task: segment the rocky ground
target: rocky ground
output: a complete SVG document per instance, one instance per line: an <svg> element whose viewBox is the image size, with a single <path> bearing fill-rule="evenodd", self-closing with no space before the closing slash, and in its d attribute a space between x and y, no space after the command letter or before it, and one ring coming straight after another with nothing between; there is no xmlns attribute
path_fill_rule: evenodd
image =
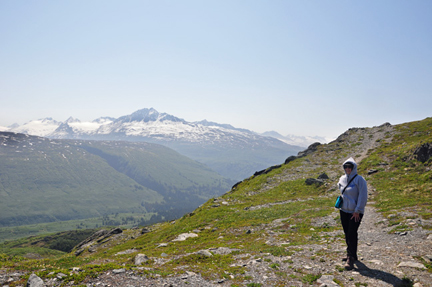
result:
<svg viewBox="0 0 432 287"><path fill-rule="evenodd" d="M342 231L333 231L328 234L320 233L322 240L316 244L293 247L291 256L278 257L268 254L263 254L259 257L241 253L235 256L236 260L234 264L246 267L246 275L249 279L240 286L249 286L246 284L256 284L251 286L278 286L397 286L432 286L432 274L425 269L424 261L432 261L432 232L421 227L432 223L418 218L412 218L400 223L408 225L413 230L399 233L389 233L390 229L395 227L388 227L388 220L375 211L373 207L369 206L359 230L359 261L355 262L355 270L347 271L343 269L343 263L341 259L345 253L345 243L341 237ZM234 278L208 281L186 267L184 273L174 276L162 277L157 275L149 276L142 276L143 267L138 267L133 270L118 269L104 273L95 278L87 278L82 284L89 286L122 286L126 287L141 286L232 286ZM270 230L281 221L276 221L273 225L269 225L267 233L268 245L280 245L284 243L278 240L278 234ZM333 225L338 224L336 211L331 216L317 220L316 225L326 224ZM35 280L30 286L59 286L62 280L52 279L44 282ZM8 274L3 273L0 280L7 286L8 281L12 281L22 274L18 273ZM320 278L310 283L304 279L315 275ZM229 247L218 251L230 252Z"/></svg>
<svg viewBox="0 0 432 287"><path fill-rule="evenodd" d="M359 260L355 264L355 270L344 271L342 259L346 247L341 228L331 232L321 232L317 234L319 241L314 244L287 247L294 253L290 256L279 257L263 253L258 256L242 253L242 250L236 252L234 265L243 266L247 271L242 276L244 282L236 283L236 275L228 274L228 279L224 278L210 281L206 280L188 266L178 267L182 274L164 277L157 275L143 275L144 267L137 267L132 270L118 269L103 273L96 278L87 278L82 284L86 286L201 286L340 286L350 287L369 286L411 286L420 287L432 286L432 273L428 272L424 264L432 262L432 231L425 228L432 225L432 220L423 220L417 214L402 210L397 214L392 214L389 218L385 218L373 208L373 202L369 202L359 232ZM338 139L342 143L345 137L363 137L362 144L353 146L351 154L355 154L358 162L366 156L368 150L377 146L382 139L390 140L389 134L393 132L392 125L384 125L371 130L358 129L355 133L347 132ZM314 170L319 163L312 160L288 174L281 174L272 178L262 190L271 188L282 181L304 177L308 170ZM280 246L284 244L275 226L282 224L283 218L264 227L267 244ZM336 209L332 215L322 218L317 218L313 225L318 226L324 225L334 226L339 225L338 213ZM0 269L0 283L5 286L19 278L23 273L10 273ZM28 286L60 286L61 278L42 281L34 276ZM404 220L398 224L405 227L402 232L391 232L397 225L389 226L392 218L398 216ZM338 167L326 171L330 177L329 182L336 182L342 171ZM327 149L327 162L331 161L338 152L337 147L332 151ZM161 265L173 258L150 258ZM210 251L227 253L233 251L228 248ZM325 196L336 198L336 191L329 191ZM375 189L369 185L369 190L372 196ZM249 208L264 208L267 206L254 206Z"/></svg>
<svg viewBox="0 0 432 287"><path fill-rule="evenodd" d="M342 239L320 244L303 246L290 257L276 257L269 254L262 254L261 258L251 259L245 254L238 255L236 264L248 267L247 275L251 277L250 283L260 283L264 286L273 286L280 281L280 272L288 274L285 281L286 286L307 286L311 284L302 282L301 278L306 274L322 274L321 278L314 282L314 286L405 286L403 279L408 278L417 286L432 286L432 274L427 271L419 258L430 261L432 257L432 232L421 229L421 225L426 223L418 219L409 221L408 224L412 226L414 230L397 234L390 234L385 220L369 206L359 232L359 260L352 271L343 271L343 263L340 259L345 253L345 245ZM230 280L224 280L209 282L193 272L186 272L182 275L165 278L156 277L151 279L138 276L132 270L117 274L110 272L88 282L88 286L232 286ZM279 264L276 270L270 266L275 263ZM270 231L269 240L272 236Z"/></svg>

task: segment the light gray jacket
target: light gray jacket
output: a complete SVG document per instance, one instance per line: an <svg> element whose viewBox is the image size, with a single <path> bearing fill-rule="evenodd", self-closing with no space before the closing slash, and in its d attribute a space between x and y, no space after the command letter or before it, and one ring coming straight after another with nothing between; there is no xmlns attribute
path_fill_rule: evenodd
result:
<svg viewBox="0 0 432 287"><path fill-rule="evenodd" d="M367 201L368 193L367 188L367 184L365 180L362 176L358 175L351 181L349 186L345 190L343 194L343 202L341 210L348 213L359 213L364 214ZM343 163L351 162L354 166L352 171L349 177L346 173L339 179L338 186L341 193L350 180L357 174L357 165L353 158L351 157Z"/></svg>

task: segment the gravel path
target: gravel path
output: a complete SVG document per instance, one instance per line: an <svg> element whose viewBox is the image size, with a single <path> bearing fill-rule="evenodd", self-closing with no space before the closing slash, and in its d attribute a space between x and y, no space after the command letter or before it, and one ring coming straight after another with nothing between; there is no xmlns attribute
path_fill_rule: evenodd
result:
<svg viewBox="0 0 432 287"><path fill-rule="evenodd" d="M164 277L157 275L143 275L143 267L138 267L132 270L119 269L103 273L96 278L87 278L82 284L86 286L120 286L124 287L151 286L231 286L321 286L339 286L352 287L367 286L371 287L390 286L410 286L421 287L432 286L432 274L426 270L424 262L432 262L432 231L421 227L432 226L432 220L422 220L415 214L404 211L394 215L404 219L399 224L409 231L395 233L390 232L396 225L389 227L391 218L385 218L373 208L373 202L369 202L366 208L366 212L359 230L359 261L355 263L355 270L345 271L341 259L345 254L346 247L341 228L331 232L317 234L321 239L315 244L288 247L294 253L290 256L278 257L263 253L258 256L241 253L236 255L234 265L243 266L247 272L241 275L229 274L228 279L223 279L208 281L186 266L179 266L179 270L184 270L181 274ZM260 192L273 187L284 181L301 178L321 166L321 161L330 162L336 159L342 160L339 146L347 142L361 143L349 147L350 154L355 154L358 162L366 156L369 149L375 148L385 140L390 141L394 131L391 125L386 124L370 129L357 128L349 130L338 138L335 145L326 147L326 151L317 158L312 157L301 166L292 172L278 175L270 179ZM282 220L276 220L265 227L267 244L280 246L284 243L275 228ZM340 226L336 209L332 215L316 219L313 224L317 226L324 224L331 226ZM18 279L22 274L18 272L8 273L4 270L0 270L0 285L7 286L8 283ZM336 182L341 172L340 167L327 165L326 170L331 182ZM58 278L44 281L44 286L59 286L62 281ZM333 194L330 189L327 195L336 198L336 190ZM250 207L252 208L265 208L273 204ZM310 280L311 276L316 276L317 280ZM373 187L369 187L369 191L373 192ZM154 258L156 262L161 258Z"/></svg>
<svg viewBox="0 0 432 287"><path fill-rule="evenodd" d="M245 254L236 256L236 265L245 266L247 270L245 275L251 279L239 285L232 285L234 281L225 279L208 281L192 271L186 271L180 275L164 277L156 276L151 278L140 275L140 268L133 270L116 270L102 274L97 278L88 279L83 283L89 286L210 286L245 286L252 283L264 286L311 286L302 279L308 274L320 274L320 278L312 283L312 286L343 286L349 287L368 286L378 287L383 286L413 286L405 285L404 278L408 278L415 287L432 286L432 274L425 270L420 258L431 261L432 247L432 236L430 231L422 229L421 225L431 223L416 219L410 219L404 223L412 227L412 231L404 232L397 234L389 232L392 227L388 227L388 220L384 218L369 205L359 230L359 260L352 271L342 270L343 263L340 259L345 253L345 243L339 235L343 234L341 230L332 233L334 240L330 239L319 244L299 246L292 249L296 251L292 256L276 257L269 254L262 254L261 258L249 257ZM271 231L269 225L268 234L270 244L280 244L277 234ZM338 215L336 211L330 218L335 222L331 224L340 224L333 219ZM270 265L276 263L280 266L276 269L272 268ZM50 286L58 286L53 282L45 282ZM281 273L286 274L283 279Z"/></svg>

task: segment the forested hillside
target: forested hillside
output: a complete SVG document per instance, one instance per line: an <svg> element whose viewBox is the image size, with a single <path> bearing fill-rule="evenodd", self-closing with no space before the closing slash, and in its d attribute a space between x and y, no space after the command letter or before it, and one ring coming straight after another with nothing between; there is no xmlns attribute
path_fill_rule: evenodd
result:
<svg viewBox="0 0 432 287"><path fill-rule="evenodd" d="M165 147L155 144L143 143L65 140L54 140L26 135L2 132L0 136L0 226L11 226L97 217L118 213L127 213L154 214L153 221L178 217L195 208L209 198L223 194L232 184L210 169Z"/></svg>

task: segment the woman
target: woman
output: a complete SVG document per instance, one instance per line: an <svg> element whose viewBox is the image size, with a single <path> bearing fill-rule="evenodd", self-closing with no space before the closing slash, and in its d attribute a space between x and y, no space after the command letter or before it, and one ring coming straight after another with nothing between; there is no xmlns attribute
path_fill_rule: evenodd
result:
<svg viewBox="0 0 432 287"><path fill-rule="evenodd" d="M364 213L367 200L367 184L364 178L357 174L357 165L352 157L344 162L343 167L345 174L339 179L338 186L343 196L343 203L340 212L341 221L345 235L345 239L347 246L347 253L345 269L350 270L354 268L353 263L357 260L358 230Z"/></svg>

